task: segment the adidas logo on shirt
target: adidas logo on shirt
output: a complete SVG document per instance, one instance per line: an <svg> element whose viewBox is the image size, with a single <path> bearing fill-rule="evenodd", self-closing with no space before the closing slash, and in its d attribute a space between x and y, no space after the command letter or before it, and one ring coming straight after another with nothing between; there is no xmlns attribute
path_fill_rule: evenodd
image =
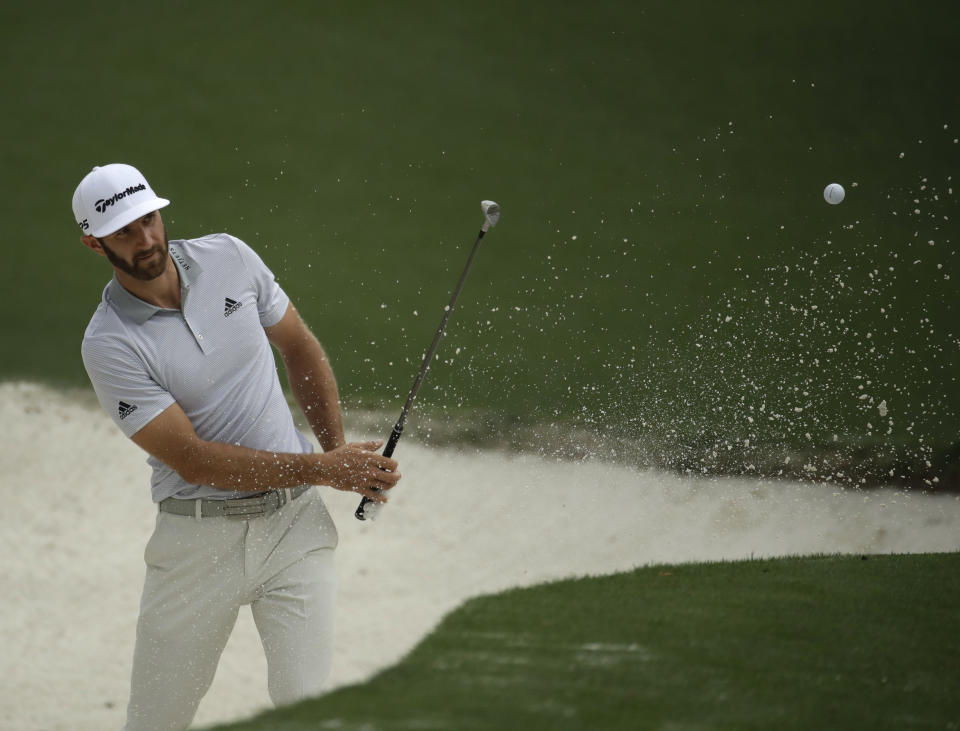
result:
<svg viewBox="0 0 960 731"><path fill-rule="evenodd" d="M119 417L121 421L138 409L137 405L132 405L122 401L120 401L119 404L119 410L118 408Z"/></svg>
<svg viewBox="0 0 960 731"><path fill-rule="evenodd" d="M228 317L236 311L242 306L242 303L236 301L228 297L225 300L224 313L224 317Z"/></svg>

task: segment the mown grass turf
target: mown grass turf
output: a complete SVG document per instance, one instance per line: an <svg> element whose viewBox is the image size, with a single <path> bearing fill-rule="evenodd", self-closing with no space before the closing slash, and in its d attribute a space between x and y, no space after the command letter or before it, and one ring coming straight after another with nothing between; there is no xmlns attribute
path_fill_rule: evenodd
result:
<svg viewBox="0 0 960 731"><path fill-rule="evenodd" d="M332 356L346 406L394 410L402 403L481 222L480 199L498 198L504 217L481 251L418 403L421 413L488 409L500 418L611 431L644 445L632 462L715 472L814 472L819 478L945 480L960 402L956 378L957 246L960 101L951 64L960 12L956 3L926 2L917 6L838 0L824 13L802 4L758 2L506 2L285 2L268 7L252 0L111 4L100 13L69 0L4 4L0 26L6 114L1 117L4 225L8 240L0 282L7 296L0 350L0 376L87 386L78 344L110 271L105 262L80 246L69 206L74 187L91 165L118 160L137 164L172 205L163 214L171 238L228 230L262 253ZM827 206L820 193L831 180L848 187L843 205Z"/></svg>
<svg viewBox="0 0 960 731"><path fill-rule="evenodd" d="M364 683L294 707L271 712L248 722L219 727L225 731L297 731L309 729L826 729L955 729L960 727L960 636L955 627L960 603L960 553L931 555L818 557L653 567L613 576L571 580L469 600L399 664Z"/></svg>

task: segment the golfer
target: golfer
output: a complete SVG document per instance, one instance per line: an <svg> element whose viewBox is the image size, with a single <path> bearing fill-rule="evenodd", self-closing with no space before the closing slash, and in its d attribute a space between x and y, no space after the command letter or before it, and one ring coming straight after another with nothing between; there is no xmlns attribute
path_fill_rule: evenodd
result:
<svg viewBox="0 0 960 731"><path fill-rule="evenodd" d="M126 730L162 731L187 728L210 684L241 605L249 604L265 650L270 698L278 706L320 693L329 672L332 647L337 532L316 485L354 492L380 502L400 478L396 461L376 454L380 441L346 444L334 373L323 350L265 264L249 246L226 233L169 242L160 212L170 201L157 197L143 175L130 165L112 164L94 168L80 183L73 196L73 210L86 247L107 259L114 273L85 332L82 347L84 365L101 404L123 432L150 455L152 500L159 506L155 529L145 549L146 574L137 629ZM283 358L292 392L324 451L317 454L296 427L278 378L271 344Z"/></svg>

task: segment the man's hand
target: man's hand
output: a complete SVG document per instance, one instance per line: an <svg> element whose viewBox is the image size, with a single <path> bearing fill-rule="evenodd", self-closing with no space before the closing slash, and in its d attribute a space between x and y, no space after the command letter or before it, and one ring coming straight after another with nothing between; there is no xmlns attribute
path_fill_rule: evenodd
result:
<svg viewBox="0 0 960 731"><path fill-rule="evenodd" d="M364 442L349 443L320 455L323 465L323 483L339 490L355 492L376 502L384 504L387 500L387 493L401 478L396 460L381 455L376 452L383 444L382 439Z"/></svg>
<svg viewBox="0 0 960 731"><path fill-rule="evenodd" d="M311 484L328 485L340 490L353 491L378 502L386 502L386 492L400 480L397 461L375 453L383 444L382 440L346 444L322 453L278 453L200 439L182 408L174 403L131 437L136 444L180 474L189 484L206 485L225 490L261 491Z"/></svg>

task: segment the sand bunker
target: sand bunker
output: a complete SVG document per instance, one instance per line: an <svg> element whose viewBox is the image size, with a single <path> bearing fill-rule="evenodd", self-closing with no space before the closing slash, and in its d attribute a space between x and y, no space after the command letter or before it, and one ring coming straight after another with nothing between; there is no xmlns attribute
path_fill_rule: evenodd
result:
<svg viewBox="0 0 960 731"><path fill-rule="evenodd" d="M338 630L332 685L354 683L397 661L448 612L469 596L562 577L613 572L651 563L833 552L852 553L960 551L960 498L883 490L859 493L826 486L735 480L697 480L591 461L574 463L488 452L427 448L408 439L396 452L406 478L377 522L363 524L352 517L357 498L327 489L323 492L340 530ZM0 727L14 731L96 731L122 727L143 568L141 555L154 521L144 454L118 431L88 395L67 394L28 383L0 383L0 485L5 523L0 540L0 573L6 593L0 625ZM199 709L196 727L241 718L268 707L265 660L248 610L244 610L225 652L213 687ZM351 440L381 436L350 433Z"/></svg>

